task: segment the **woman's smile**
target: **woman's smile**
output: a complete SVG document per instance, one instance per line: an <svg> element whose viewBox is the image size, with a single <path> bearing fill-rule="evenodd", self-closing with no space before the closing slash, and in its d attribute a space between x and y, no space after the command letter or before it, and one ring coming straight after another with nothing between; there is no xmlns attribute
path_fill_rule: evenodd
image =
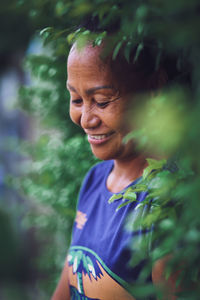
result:
<svg viewBox="0 0 200 300"><path fill-rule="evenodd" d="M89 135L88 133L88 142L91 144L95 145L99 145L104 143L108 141L112 137L115 132L114 131L106 134L101 134L95 135L96 134Z"/></svg>

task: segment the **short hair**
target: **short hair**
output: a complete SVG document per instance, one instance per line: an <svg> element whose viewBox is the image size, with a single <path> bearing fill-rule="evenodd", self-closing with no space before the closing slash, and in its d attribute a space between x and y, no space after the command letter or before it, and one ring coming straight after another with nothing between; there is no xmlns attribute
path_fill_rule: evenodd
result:
<svg viewBox="0 0 200 300"><path fill-rule="evenodd" d="M158 84L153 80L148 81L161 70L165 73L165 87L174 84L178 84L191 85L190 70L190 65L182 66L182 68L178 67L178 63L182 54L180 50L178 54L170 54L165 51L165 49L161 49L159 44L157 40L153 39L145 39L142 46L141 51L138 51L139 44L135 42L135 46L131 50L129 57L129 62L125 57L124 52L125 54L126 43L121 47L117 55L115 60L111 61L112 69L116 72L120 72L120 66L123 66L123 69L127 71L129 75L136 71L143 81L147 83L142 87L141 91L148 90L154 90L158 88ZM85 18L82 22L76 29L84 28L92 33L100 33L106 30L108 38L104 38L109 42L109 37L115 34L120 31L120 20L116 19L112 20L109 24L102 24L102 20L100 23L98 16L89 17ZM111 45L111 56L115 45ZM128 82L126 82L126 78L124 78L124 83L128 85ZM130 89L131 87L126 86Z"/></svg>

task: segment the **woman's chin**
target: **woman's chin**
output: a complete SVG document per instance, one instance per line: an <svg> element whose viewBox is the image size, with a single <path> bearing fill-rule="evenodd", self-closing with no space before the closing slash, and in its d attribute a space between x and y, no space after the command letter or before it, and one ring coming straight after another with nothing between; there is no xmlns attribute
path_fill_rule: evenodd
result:
<svg viewBox="0 0 200 300"><path fill-rule="evenodd" d="M121 150L123 149L121 149L117 151L116 152L116 147L115 149L111 149L107 150L109 149L104 150L103 147L98 147L91 145L91 148L92 152L98 159L103 160L110 160L114 159L113 160L118 158L119 156L120 158Z"/></svg>
<svg viewBox="0 0 200 300"><path fill-rule="evenodd" d="M114 159L113 156L109 156L108 154L97 153L97 152L92 150L93 155L97 158L101 160L109 160Z"/></svg>
<svg viewBox="0 0 200 300"><path fill-rule="evenodd" d="M91 144L91 149L95 157L96 156L98 159L103 160L119 160L123 161L130 160L136 158L139 154L135 149L134 145L131 143L129 143L125 145L124 144L118 147L115 144L115 147L109 147L111 148L106 147L106 149L102 149L105 147L100 147L92 145Z"/></svg>

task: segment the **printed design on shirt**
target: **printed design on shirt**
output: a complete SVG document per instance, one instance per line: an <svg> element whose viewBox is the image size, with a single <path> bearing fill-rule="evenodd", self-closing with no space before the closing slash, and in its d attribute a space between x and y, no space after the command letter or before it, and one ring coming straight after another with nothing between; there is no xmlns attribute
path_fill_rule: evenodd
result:
<svg viewBox="0 0 200 300"><path fill-rule="evenodd" d="M75 223L76 221L76 226L78 229L82 229L84 226L87 220L86 214L78 210L76 216Z"/></svg>
<svg viewBox="0 0 200 300"><path fill-rule="evenodd" d="M83 277L87 274L90 279L91 279L91 275L96 281L99 276L100 279L100 273L102 276L102 273L98 265L97 266L97 261L93 259L93 258L88 252L87 256L82 250L71 250L67 258L69 266L72 266L73 270L73 274L76 274L77 278L78 291L83 294Z"/></svg>
<svg viewBox="0 0 200 300"><path fill-rule="evenodd" d="M69 276L71 299L79 299L83 300L92 299L108 299L108 291L112 290L116 291L116 294L121 294L125 295L124 299L130 299L127 293L122 286L127 286L127 283L117 275L110 270L98 256L95 252L90 249L82 246L72 246L68 255Z"/></svg>

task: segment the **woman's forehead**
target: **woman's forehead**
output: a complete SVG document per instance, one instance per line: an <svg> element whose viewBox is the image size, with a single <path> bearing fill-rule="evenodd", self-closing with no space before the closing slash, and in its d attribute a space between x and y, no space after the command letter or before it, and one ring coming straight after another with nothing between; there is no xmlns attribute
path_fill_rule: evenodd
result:
<svg viewBox="0 0 200 300"><path fill-rule="evenodd" d="M102 76L106 80L108 80L119 90L126 92L134 91L143 86L144 84L137 72L132 67L131 71L125 62L120 59L112 60L112 54L105 56L103 52L105 48L104 45L94 47L90 44L86 45L84 48L80 49L77 48L76 44L74 44L71 49L68 59L68 77L81 77L78 71L81 71L84 76L90 79L94 76L94 78L98 79Z"/></svg>
<svg viewBox="0 0 200 300"><path fill-rule="evenodd" d="M75 47L74 46L70 52L68 59L68 79L76 79L85 77L84 78L86 79L95 81L96 80L105 81L109 80L110 81L114 81L114 77L115 77L110 67L109 63L106 64L100 57L101 53L101 49L98 47L86 46L85 48L80 50Z"/></svg>
<svg viewBox="0 0 200 300"><path fill-rule="evenodd" d="M95 64L93 65L102 68L107 66L108 68L109 64L108 64L104 61L103 60L101 56L102 50L102 48L98 46L93 47L92 45L87 45L84 47L80 49L78 49L76 45L73 45L70 51L68 58L68 65L77 64Z"/></svg>

